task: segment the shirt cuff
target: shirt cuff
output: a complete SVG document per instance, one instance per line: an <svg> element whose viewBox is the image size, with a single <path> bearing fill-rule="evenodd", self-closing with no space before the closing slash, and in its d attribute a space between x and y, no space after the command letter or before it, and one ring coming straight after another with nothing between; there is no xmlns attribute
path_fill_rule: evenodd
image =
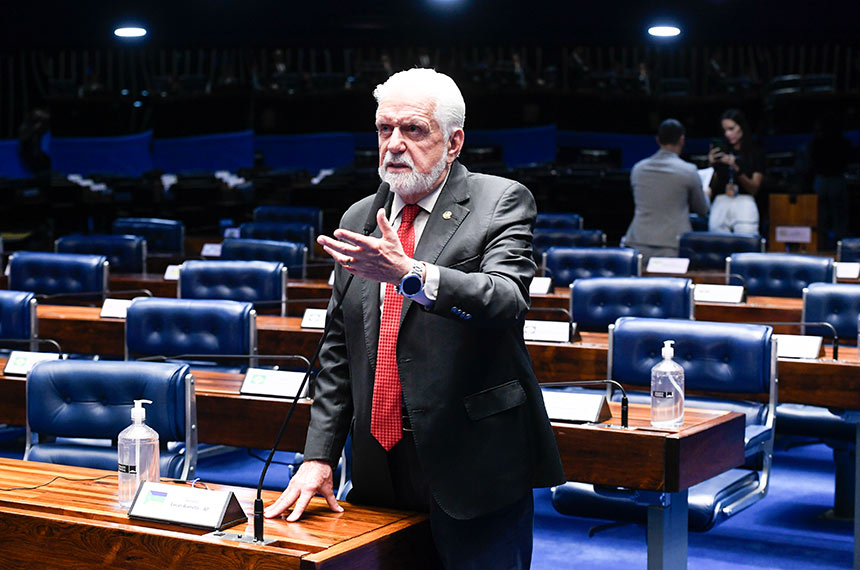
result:
<svg viewBox="0 0 860 570"><path fill-rule="evenodd" d="M411 299L426 307L433 305L437 299L440 279L440 272L437 266L426 263L424 263L425 271L423 288Z"/></svg>

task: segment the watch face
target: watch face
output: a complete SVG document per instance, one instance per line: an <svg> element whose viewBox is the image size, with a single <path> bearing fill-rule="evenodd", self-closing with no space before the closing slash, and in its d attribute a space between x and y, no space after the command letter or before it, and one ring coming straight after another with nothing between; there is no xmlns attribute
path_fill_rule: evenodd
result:
<svg viewBox="0 0 860 570"><path fill-rule="evenodd" d="M405 296L415 296L421 289L422 284L421 279L418 275L411 274L406 276L401 283L401 290Z"/></svg>

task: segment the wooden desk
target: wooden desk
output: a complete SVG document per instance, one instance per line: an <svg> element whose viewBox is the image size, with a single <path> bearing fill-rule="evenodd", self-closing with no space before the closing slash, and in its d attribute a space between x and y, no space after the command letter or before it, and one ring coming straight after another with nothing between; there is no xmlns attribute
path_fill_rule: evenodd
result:
<svg viewBox="0 0 860 570"><path fill-rule="evenodd" d="M38 489L0 492L0 566L7 568L107 568L111 567L165 569L255 568L296 569L415 568L428 558L432 542L427 515L393 510L346 505L344 513L331 513L322 498L314 498L302 521L293 524L281 519L265 520L265 537L277 539L272 545L263 546L224 540L192 528L129 519L116 500L117 486L116 474L105 471L0 458L0 488L41 485L59 474L78 479L110 475L98 481L56 481ZM253 489L211 485L212 488L233 490L249 517L248 526L238 525L231 530L252 534ZM275 500L279 493L264 491L263 497L267 504Z"/></svg>

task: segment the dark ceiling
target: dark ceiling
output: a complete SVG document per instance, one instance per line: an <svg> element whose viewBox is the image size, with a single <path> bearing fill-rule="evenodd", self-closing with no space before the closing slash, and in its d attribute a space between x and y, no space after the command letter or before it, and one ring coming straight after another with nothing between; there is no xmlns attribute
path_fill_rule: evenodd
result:
<svg viewBox="0 0 860 570"><path fill-rule="evenodd" d="M120 22L139 22L151 30L143 45L166 46L384 45L557 44L603 43L622 44L639 43L646 40L645 28L663 16L679 24L686 31L680 41L691 44L788 42L857 42L859 1L761 0L591 0L587 1L505 0L359 0L335 2L328 0L178 0L171 2L160 0L93 0L35 1L11 0L5 3L0 28L0 45L9 48L33 46L102 46L117 42L110 32Z"/></svg>

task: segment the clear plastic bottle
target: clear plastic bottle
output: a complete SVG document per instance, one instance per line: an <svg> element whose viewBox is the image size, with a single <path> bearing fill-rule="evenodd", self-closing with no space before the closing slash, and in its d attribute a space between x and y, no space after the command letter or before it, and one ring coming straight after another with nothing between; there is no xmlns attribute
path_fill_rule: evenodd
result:
<svg viewBox="0 0 860 570"><path fill-rule="evenodd" d="M666 340L662 349L663 360L654 366L651 371L651 426L662 428L673 428L682 426L684 421L684 370L680 365L673 361L674 351L673 346L674 340Z"/></svg>
<svg viewBox="0 0 860 570"><path fill-rule="evenodd" d="M147 403L152 404L150 400L135 400L131 413L132 424L121 432L118 437L118 460L119 502L121 506L126 508L131 505L140 484L145 481L160 482L159 462L160 458L159 447L159 437L157 432L145 424L145 410L141 404Z"/></svg>

